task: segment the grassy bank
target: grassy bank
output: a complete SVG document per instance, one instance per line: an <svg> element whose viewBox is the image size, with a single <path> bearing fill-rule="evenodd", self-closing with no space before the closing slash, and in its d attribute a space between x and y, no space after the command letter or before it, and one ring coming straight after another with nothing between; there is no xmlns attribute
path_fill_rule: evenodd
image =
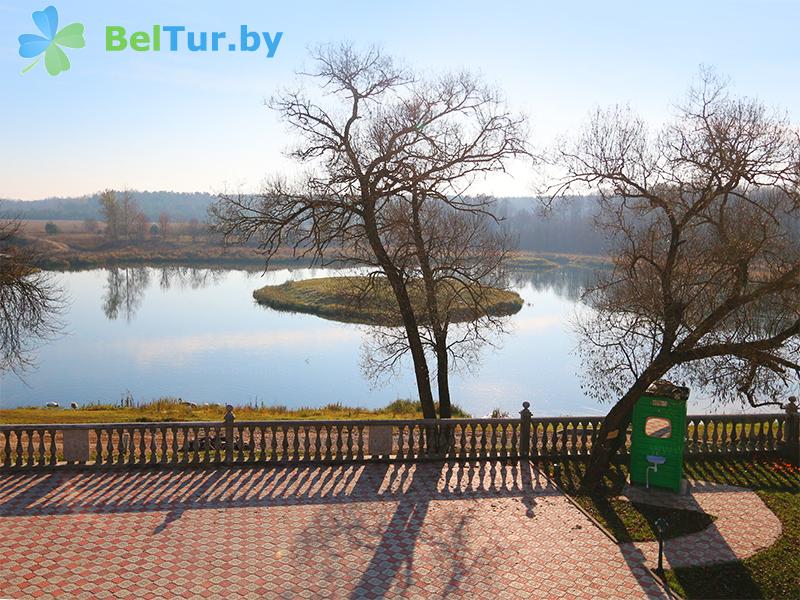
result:
<svg viewBox="0 0 800 600"><path fill-rule="evenodd" d="M177 398L164 398L130 407L120 407L112 405L87 405L77 409L28 407L9 409L0 409L0 424L45 424L195 421L221 421L225 413L225 406L218 404L192 406L181 402ZM398 399L384 408L370 409L332 404L323 407L290 409L284 406L239 405L233 409L238 420L290 420L383 419L422 418L421 404L417 401ZM454 417L469 417L468 413L457 407L453 407Z"/></svg>
<svg viewBox="0 0 800 600"><path fill-rule="evenodd" d="M401 321L396 306L396 301L387 281L380 279L365 294L360 291L366 287L368 279L364 277L326 277L286 283L275 286L266 286L253 292L253 296L259 303L278 310L291 311L312 314L332 320L375 325L401 325ZM523 305L523 299L515 292L496 289L490 289L488 293L486 314L497 316L510 315L519 311ZM450 319L455 322L468 320L472 315L464 304L456 304L450 312ZM411 289L411 301L421 310L424 305L424 296L421 289Z"/></svg>

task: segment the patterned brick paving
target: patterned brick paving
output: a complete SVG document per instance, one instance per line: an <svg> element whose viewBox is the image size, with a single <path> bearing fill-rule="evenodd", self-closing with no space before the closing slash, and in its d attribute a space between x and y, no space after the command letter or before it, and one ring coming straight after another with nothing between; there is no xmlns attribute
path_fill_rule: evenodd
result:
<svg viewBox="0 0 800 600"><path fill-rule="evenodd" d="M534 468L485 463L481 465L436 464L152 471L9 474L0 476L0 597L159 598L163 597L340 598L422 598L451 597L498 598L613 598L662 597L662 593L634 551L625 555Z"/></svg>
<svg viewBox="0 0 800 600"><path fill-rule="evenodd" d="M638 502L705 512L718 518L712 525L700 532L666 541L664 552L666 562L673 567L721 563L746 558L773 544L781 534L781 523L774 513L766 506L756 493L748 489L734 486L698 481L692 481L689 496L679 496L670 493L630 486L624 490L625 497ZM658 553L657 542L622 544L622 551L629 556L645 556L651 567L656 565Z"/></svg>

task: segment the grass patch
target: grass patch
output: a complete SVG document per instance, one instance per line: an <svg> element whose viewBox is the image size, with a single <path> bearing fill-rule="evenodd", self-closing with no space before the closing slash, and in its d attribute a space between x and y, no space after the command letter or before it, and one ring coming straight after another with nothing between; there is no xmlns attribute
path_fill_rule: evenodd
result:
<svg viewBox="0 0 800 600"><path fill-rule="evenodd" d="M674 569L667 572L667 580L671 587L688 598L747 598L800 599L800 468L778 460L704 460L686 464L687 474L693 478L751 488L778 517L782 525L782 533L774 545L742 561L711 566Z"/></svg>
<svg viewBox="0 0 800 600"><path fill-rule="evenodd" d="M627 465L621 464L614 465L606 476L602 490L598 493L586 494L580 491L580 481L585 470L585 463L577 461L564 461L550 464L545 467L558 485L567 493L585 510L600 523L620 542L652 541L657 539L655 521L661 517L666 518L670 525L665 533L665 540L703 530L715 520L715 516L694 511L666 508L631 502L615 497L620 494L625 484L628 472Z"/></svg>
<svg viewBox="0 0 800 600"><path fill-rule="evenodd" d="M402 324L393 293L385 278L375 278L370 285L368 277L327 277L285 283L280 285L263 287L252 293L257 302L277 310L300 312L338 321L374 325L398 326ZM523 299L515 292L491 288L485 290L486 297L483 303L487 308L485 314L500 316L515 314L523 307ZM450 318L452 322L462 322L481 317L462 301L451 302ZM411 300L420 314L424 314L424 295L422 289L414 287L410 290ZM444 290L440 303L447 304Z"/></svg>
<svg viewBox="0 0 800 600"><path fill-rule="evenodd" d="M106 404L87 405L78 409L26 407L11 409L0 409L0 424L52 424L197 421L222 421L226 408L220 404L193 406L181 403L178 398L163 398L131 407L122 407ZM384 408L370 409L333 404L318 408L305 407L292 409L280 405L274 406L241 405L234 408L237 420L332 420L355 419L399 419L422 418L421 403L417 401L398 399ZM454 417L470 417L463 409L453 406Z"/></svg>

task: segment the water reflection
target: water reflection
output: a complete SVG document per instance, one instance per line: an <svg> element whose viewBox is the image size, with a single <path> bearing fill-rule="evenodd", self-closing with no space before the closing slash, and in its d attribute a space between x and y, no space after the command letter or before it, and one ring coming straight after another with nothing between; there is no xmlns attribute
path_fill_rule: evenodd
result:
<svg viewBox="0 0 800 600"><path fill-rule="evenodd" d="M512 271L509 275L510 283L512 288L519 289L529 284L537 292L552 292L559 298L574 302L578 302L587 288L595 283L597 279L597 272L591 269L571 267L563 267L547 270L524 270Z"/></svg>
<svg viewBox="0 0 800 600"><path fill-rule="evenodd" d="M153 267L134 266L130 267L114 267L107 270L102 309L109 321L122 318L131 323L143 301L151 282L157 281L159 289L166 291L173 289L183 290L187 289L196 290L218 285L224 281L229 271L224 269L177 266ZM559 298L574 302L579 301L586 288L596 280L596 273L589 269L565 267L547 270L519 270L511 272L509 276L511 288L518 290L528 285L536 292L552 292ZM267 274L267 281L258 281L253 287L274 283L288 279L322 277L331 275L328 269L302 269L297 271L272 271Z"/></svg>
<svg viewBox="0 0 800 600"><path fill-rule="evenodd" d="M104 299L102 307L104 313L108 319L115 320L122 315L127 322L131 322L143 300L145 292L150 280L150 269L143 267L127 267L125 268L113 268L108 271L107 276Z"/></svg>
<svg viewBox="0 0 800 600"><path fill-rule="evenodd" d="M108 269L102 307L104 313L109 320L116 320L122 316L130 324L141 305L148 287L153 279L157 279L160 290L169 290L173 288L195 290L218 284L224 280L227 271L218 269L172 266L156 268L138 266L134 267L115 267Z"/></svg>

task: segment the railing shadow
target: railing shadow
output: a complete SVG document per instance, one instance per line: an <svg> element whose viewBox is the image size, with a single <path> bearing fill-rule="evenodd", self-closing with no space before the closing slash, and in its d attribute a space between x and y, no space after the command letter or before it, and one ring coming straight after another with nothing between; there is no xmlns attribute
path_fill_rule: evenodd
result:
<svg viewBox="0 0 800 600"><path fill-rule="evenodd" d="M187 509L225 508L234 505L238 507L372 501L422 495L429 499L444 500L468 497L513 496L532 502L531 495L558 494L557 489L533 467L520 468L516 463L447 463L391 464L355 464L335 466L303 466L166 470L61 471L41 474L17 473L0 476L0 517L35 514L51 514L168 511L176 518ZM415 473L412 487L402 474L408 469Z"/></svg>

